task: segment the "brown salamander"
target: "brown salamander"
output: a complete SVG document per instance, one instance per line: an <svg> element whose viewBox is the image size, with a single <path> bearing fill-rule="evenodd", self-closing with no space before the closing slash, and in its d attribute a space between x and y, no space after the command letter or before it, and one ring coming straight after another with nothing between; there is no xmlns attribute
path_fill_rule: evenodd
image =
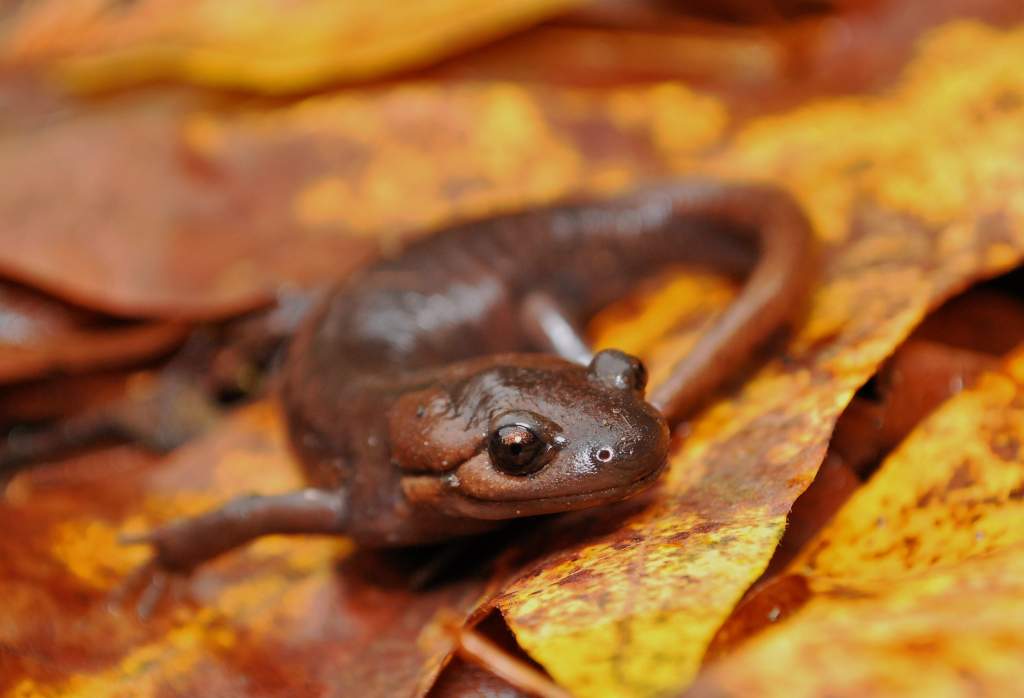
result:
<svg viewBox="0 0 1024 698"><path fill-rule="evenodd" d="M400 546L430 543L489 530L505 519L572 510L620 500L650 486L663 470L669 453L669 426L684 418L800 307L811 273L811 227L795 201L778 188L694 180L653 187L617 199L532 210L459 225L413 243L395 258L383 260L336 287L306 320L288 353L281 393L291 443L311 486L295 493L238 499L210 513L174 522L135 540L153 545L155 568L181 572L262 535L286 533L346 534L365 546ZM578 329L583 321L659 268L689 260L725 262L733 270L752 269L737 299L645 402L646 372L638 359L613 349L592 355Z"/></svg>

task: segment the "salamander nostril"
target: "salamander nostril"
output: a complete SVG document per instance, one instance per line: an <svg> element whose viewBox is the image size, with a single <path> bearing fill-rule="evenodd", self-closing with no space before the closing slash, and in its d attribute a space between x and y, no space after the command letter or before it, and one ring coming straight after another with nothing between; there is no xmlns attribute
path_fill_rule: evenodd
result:
<svg viewBox="0 0 1024 698"><path fill-rule="evenodd" d="M597 459L602 462L606 463L610 461L614 456L614 452L609 448L605 447L598 450L596 455Z"/></svg>

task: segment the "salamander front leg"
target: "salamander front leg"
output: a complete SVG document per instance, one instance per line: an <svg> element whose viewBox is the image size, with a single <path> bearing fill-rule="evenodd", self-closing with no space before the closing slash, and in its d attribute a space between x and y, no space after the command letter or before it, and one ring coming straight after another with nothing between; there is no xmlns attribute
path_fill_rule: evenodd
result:
<svg viewBox="0 0 1024 698"><path fill-rule="evenodd" d="M166 588L170 575L184 575L202 563L263 536L277 534L335 534L343 531L346 524L348 509L345 493L310 489L280 495L243 497L231 501L221 508L194 517L178 520L148 533L122 538L125 544L150 544L154 550L154 557L129 580L131 587L140 584L145 587L139 602L139 615L148 615Z"/></svg>
<svg viewBox="0 0 1024 698"><path fill-rule="evenodd" d="M520 310L520 319L524 332L538 347L556 354L568 360L585 365L591 361L593 353L585 338L568 312L553 298L546 293L534 292L525 297Z"/></svg>

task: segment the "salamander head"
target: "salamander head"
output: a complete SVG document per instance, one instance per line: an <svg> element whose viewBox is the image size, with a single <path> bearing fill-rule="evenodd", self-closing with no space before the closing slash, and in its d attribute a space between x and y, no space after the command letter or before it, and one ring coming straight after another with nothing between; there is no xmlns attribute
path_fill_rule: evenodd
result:
<svg viewBox="0 0 1024 698"><path fill-rule="evenodd" d="M435 386L401 397L390 412L392 457L402 472L402 491L412 504L430 506L449 515L481 519L503 519L573 510L620 500L651 486L663 469L668 456L669 432L661 413L642 399L647 375L639 360L616 350L600 351L587 367L544 355L506 355L460 364Z"/></svg>

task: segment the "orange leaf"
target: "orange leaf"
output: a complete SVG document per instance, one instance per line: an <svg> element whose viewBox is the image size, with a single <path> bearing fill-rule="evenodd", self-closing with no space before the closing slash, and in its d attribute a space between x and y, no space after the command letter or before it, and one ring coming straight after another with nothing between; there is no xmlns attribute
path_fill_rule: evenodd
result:
<svg viewBox="0 0 1024 698"><path fill-rule="evenodd" d="M692 678L711 636L774 552L792 502L813 478L836 417L850 396L931 306L974 278L1005 270L1024 255L1024 132L1020 128L1024 30L1001 32L969 24L948 28L931 39L902 81L882 96L832 99L726 130L727 113L720 103L673 84L603 92L536 90L507 85L415 86L341 94L263 113L197 113L185 119L183 146L200 173L223 175L238 199L209 218L199 206L186 230L207 231L234 223L238 240L253 232L243 223L291 221L295 245L318 236L392 240L412 228L507 206L537 203L581 190L610 191L642 179L698 169L732 178L777 180L791 187L811 212L823 243L821 281L800 331L731 396L689 424L668 475L651 501L638 500L600 511L560 517L544 530L549 553L495 601L523 646L566 686L580 695L651 695L681 690ZM350 632L327 619L353 612L332 594L331 560L337 548L271 539L203 571L193 584L205 605L172 629L128 627L107 654L98 657L86 634L67 637L82 663L47 664L45 628L35 624L3 644L28 649L17 658L27 685L80 693L137 676L218 690L285 644L283 676L293 664L326 685L363 660L370 633L320 655L307 638ZM238 435L223 434L214 456L181 460L143 481L119 482L88 518L41 503L39 519L24 501L0 512L11 530L32 530L30 542L4 542L20 609L50 607L59 619L88 610L88 620L106 631L112 624L97 612L99 595L134 559L112 545L114 526L144 524L136 509L162 519L203 507L244 487L268 491L289 486L270 418L258 411L241 418ZM688 288L717 290L686 309L686 327L662 340L647 325L617 324L601 333L601 342L637 346L659 376L710 311L727 301L726 287L693 280L676 283L654 299L657 317L676 312ZM386 636L406 650L447 588L410 605L410 623ZM424 681L440 661L441 651L411 659L404 677ZM247 279L225 297L252 299L272 275L253 263L259 283ZM51 598L36 580L52 578L66 583L69 598ZM149 308L180 302L166 287L144 299ZM392 591L359 591L398 610ZM34 262L41 279L46 254L24 254L17 263ZM97 298L108 279L95 271L89 278ZM472 585L455 603L461 610L483 585ZM52 285L64 280L57 267L45 269ZM254 629L252 645L237 630L243 624ZM100 132L117 141L116 119ZM122 273L136 281L150 277L130 268ZM139 296L124 292L117 301L139 303ZM193 310L206 301L185 292ZM84 159L73 182L86 182ZM62 143L78 141L69 125ZM248 208L266 196L269 209ZM183 259L198 245L181 245Z"/></svg>
<svg viewBox="0 0 1024 698"><path fill-rule="evenodd" d="M328 0L281 3L268 0L146 0L113 10L105 0L59 0L28 5L7 32L5 49L0 46L0 63L56 63L60 74L74 89L89 89L171 78L224 87L245 88L270 93L300 92L338 80L363 80L427 63L529 25L578 4L581 0L519 0L497 3L474 0L410 0L386 3Z"/></svg>
<svg viewBox="0 0 1024 698"><path fill-rule="evenodd" d="M1024 351L1012 356L1006 373L985 375L977 386L955 397L922 423L792 565L792 572L804 575L815 597L788 621L756 638L730 658L712 667L694 694L733 695L931 695L963 693L1011 694L1019 687L1019 659L1024 647L1024 606L1019 602L1024 590L1024 451Z"/></svg>
<svg viewBox="0 0 1024 698"><path fill-rule="evenodd" d="M184 339L189 329L186 325L174 322L128 323L111 323L106 319L77 309L69 308L53 299L15 285L0 283L0 384L43 377L53 374L73 374L135 364L169 351Z"/></svg>
<svg viewBox="0 0 1024 698"><path fill-rule="evenodd" d="M220 317L266 303L283 283L307 285L337 280L372 256L431 226L508 207L524 207L580 192L608 192L668 172L667 161L690 156L716 142L725 127L725 113L719 102L675 85L605 93L536 89L504 84L419 84L333 94L278 108L240 111L203 109L201 102L180 96L122 97L91 109L70 109L17 138L0 138L0 221L0 272L81 304L115 314L201 318ZM688 113L687 127L680 128L675 114ZM50 110L26 110L43 121Z"/></svg>
<svg viewBox="0 0 1024 698"><path fill-rule="evenodd" d="M780 538L790 506L815 475L835 420L851 395L932 306L973 278L1007 269L1024 253L1024 173L1019 164L1024 142L1020 122L1024 77L1019 67L1024 50L1024 30L1000 32L972 24L952 25L926 43L902 82L887 95L826 101L748 124L712 162L712 170L733 177L783 181L800 194L825 242L822 280L800 333L728 402L719 403L696 419L652 505L594 533L596 524L569 518L577 533L563 530L555 542L560 547L530 574L516 582L496 601L521 645L563 685L582 696L656 695L685 686L694 676L710 640L747 588L763 572ZM663 370L669 352L647 351L654 375Z"/></svg>
<svg viewBox="0 0 1024 698"><path fill-rule="evenodd" d="M271 537L212 563L189 579L188 589L199 609L191 611L185 602L149 620L136 617L130 604L111 606L114 589L149 554L144 548L118 545L119 533L145 530L162 521L203 510L220 501L254 491L273 493L299 486L275 408L260 403L238 413L209 438L183 449L158 467L119 467L105 457L93 466L78 464L79 482L54 484L43 471L15 483L0 514L0 527L20 534L0 539L0 584L6 596L0 612L0 635L4 646L18 648L0 675L0 691L13 696L54 695L154 695L172 685L179 692L221 696L250 695L245 687L258 675L261 688L277 687L284 695L329 689L339 695L410 695L426 691L452 646L427 632L434 617L442 610L465 617L484 591L485 581L478 573L427 591L412 591L407 586L409 559L350 554L353 547L343 539ZM419 556L417 564L428 564L430 557ZM94 477L82 480L82 467Z"/></svg>

